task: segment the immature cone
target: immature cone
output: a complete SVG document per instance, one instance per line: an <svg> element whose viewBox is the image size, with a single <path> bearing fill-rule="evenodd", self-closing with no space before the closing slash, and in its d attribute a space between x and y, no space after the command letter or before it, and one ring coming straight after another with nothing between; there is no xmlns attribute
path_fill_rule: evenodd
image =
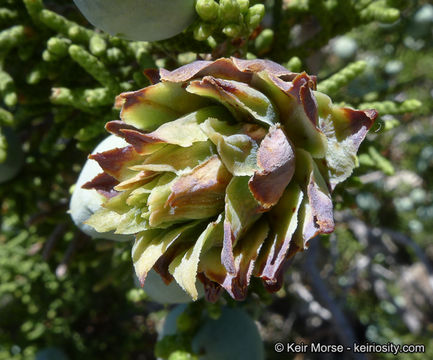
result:
<svg viewBox="0 0 433 360"><path fill-rule="evenodd" d="M150 269L154 268L168 284L174 278L193 299L197 298L196 277L204 283L208 300L214 301L223 287L235 300L245 299L251 275L261 278L269 291L277 291L281 286L284 263L297 252L307 248L309 239L321 233L330 233L334 230L333 209L330 192L350 175L356 163L356 151L377 116L376 110L361 111L334 106L329 97L316 91L316 78L303 73L292 73L276 63L266 60L247 60L221 58L215 61L197 61L170 72L161 68L155 84L144 89L119 95L116 102L122 106L121 121L111 121L105 126L108 131L125 139L131 145L91 156L105 171L83 187L96 189L107 196L106 207L86 222L100 232L113 230L122 234L136 234L132 257L138 278L143 283Z"/></svg>

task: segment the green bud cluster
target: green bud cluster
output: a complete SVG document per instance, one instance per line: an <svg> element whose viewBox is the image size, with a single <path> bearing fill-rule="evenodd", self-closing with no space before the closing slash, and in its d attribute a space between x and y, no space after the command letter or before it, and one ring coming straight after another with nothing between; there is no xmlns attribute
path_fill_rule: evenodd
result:
<svg viewBox="0 0 433 360"><path fill-rule="evenodd" d="M302 62L298 57L294 56L285 64L285 67L291 71L296 72L300 72L302 69Z"/></svg>
<svg viewBox="0 0 433 360"><path fill-rule="evenodd" d="M176 319L176 334L163 336L157 343L155 349L155 355L160 358L170 360L198 360L197 355L193 354L191 347L192 338L196 333L202 323L203 317L205 313L204 310L208 305L201 302L188 304L184 310ZM214 304L215 309L220 306Z"/></svg>
<svg viewBox="0 0 433 360"><path fill-rule="evenodd" d="M268 52L271 48L274 40L274 33L272 29L264 29L257 37L254 42L254 44L256 52L259 56L264 54Z"/></svg>
<svg viewBox="0 0 433 360"><path fill-rule="evenodd" d="M179 350L170 354L170 355L168 358L168 360L198 360L198 356L197 356L185 351L179 351Z"/></svg>
<svg viewBox="0 0 433 360"><path fill-rule="evenodd" d="M2 125L11 126L13 123L13 115L8 111L0 107L0 125Z"/></svg>
<svg viewBox="0 0 433 360"><path fill-rule="evenodd" d="M196 11L199 16L199 19L194 26L193 34L196 41L205 41L211 38L220 38L222 34L229 38L247 37L258 27L262 20L265 13L265 8L263 4L258 4L250 6L249 0L221 0L218 2L214 0L198 0L196 3Z"/></svg>
<svg viewBox="0 0 433 360"><path fill-rule="evenodd" d="M104 54L107 49L107 44L106 40L102 37L96 34L90 38L89 44L89 48L91 53L96 56L100 56Z"/></svg>
<svg viewBox="0 0 433 360"><path fill-rule="evenodd" d="M180 334L169 335L165 336L160 340L157 343L155 347L155 354L158 358L167 359L180 359L178 360L188 359L189 355L191 360L195 359L191 353L190 346L191 348L191 337Z"/></svg>

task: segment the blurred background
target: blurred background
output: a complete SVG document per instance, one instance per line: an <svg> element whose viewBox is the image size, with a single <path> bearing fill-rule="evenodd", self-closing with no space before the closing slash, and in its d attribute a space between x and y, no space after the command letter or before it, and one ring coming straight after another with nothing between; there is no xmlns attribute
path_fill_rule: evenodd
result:
<svg viewBox="0 0 433 360"><path fill-rule="evenodd" d="M170 69L199 58L226 55L268 58L283 64L293 71L304 71L318 75L319 87L337 102L360 108L376 108L381 115L359 150L359 165L350 179L338 186L334 194L336 229L333 234L312 240L308 251L298 254L287 271L283 288L273 296L263 292L260 284L253 283L248 300L237 304L225 296L218 303L241 308L254 318L264 341L267 359L352 359L354 354L279 354L274 351L275 342L295 342L351 345L355 342L424 344L426 353L405 355L400 358L433 359L433 7L429 1L348 1L277 0L262 2L267 8L263 20L249 35L246 47L238 48L237 35L214 27L206 34L196 35L203 24L199 18L181 34L167 40L152 42L129 42L95 31L71 1L0 0L0 227L0 359L153 359L159 329L171 306L150 301L145 292L134 284L130 244L90 238L75 227L67 212L71 191L89 152L106 136L104 125L106 121L118 118L118 110L112 108L115 94L149 85L142 69L159 66ZM392 359L392 354L358 354L359 359Z"/></svg>

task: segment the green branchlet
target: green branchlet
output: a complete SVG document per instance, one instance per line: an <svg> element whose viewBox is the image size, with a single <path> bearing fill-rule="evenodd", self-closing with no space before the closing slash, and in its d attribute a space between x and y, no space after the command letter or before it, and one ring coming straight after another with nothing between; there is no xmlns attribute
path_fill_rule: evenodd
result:
<svg viewBox="0 0 433 360"><path fill-rule="evenodd" d="M362 109L367 109L371 108L376 109L381 116L389 114L390 115L394 115L408 113L413 112L417 110L422 106L421 102L415 99L408 99L401 103L399 103L392 101L375 102L363 103L357 106Z"/></svg>
<svg viewBox="0 0 433 360"><path fill-rule="evenodd" d="M256 52L259 56L267 52L271 49L273 41L274 41L274 31L271 29L264 29L257 37L254 42L254 44Z"/></svg>
<svg viewBox="0 0 433 360"><path fill-rule="evenodd" d="M44 25L53 30L69 38L74 41L81 43L88 43L93 34L94 33L90 30L78 25L75 23L52 11L46 9L42 9L39 14L39 18Z"/></svg>
<svg viewBox="0 0 433 360"><path fill-rule="evenodd" d="M382 171L386 175L393 175L395 172L394 168L391 162L378 152L376 148L370 145L367 153L360 154L358 158L360 165L371 167L374 167Z"/></svg>
<svg viewBox="0 0 433 360"><path fill-rule="evenodd" d="M6 110L7 109L0 108L0 126L6 125L7 126L12 126L13 124L13 114Z"/></svg>
<svg viewBox="0 0 433 360"><path fill-rule="evenodd" d="M17 18L19 12L5 8L0 8L0 22L5 22L13 20Z"/></svg>
<svg viewBox="0 0 433 360"><path fill-rule="evenodd" d="M393 8L389 8L386 4L386 2L375 2L363 10L359 14L360 18L365 21L378 21L384 23L392 23L398 20L400 16L400 10Z"/></svg>
<svg viewBox="0 0 433 360"><path fill-rule="evenodd" d="M355 9L358 11L360 11L371 5L375 0L357 0L354 5Z"/></svg>
<svg viewBox="0 0 433 360"><path fill-rule="evenodd" d="M402 6L402 2L398 3L384 0L348 0L344 1L330 0L326 1L320 0L315 1L309 0L292 0L288 2L283 1L283 11L278 22L274 25L279 35L272 50L272 56L280 62L288 61L290 57L295 56L306 57L315 51L328 43L330 39L343 34L360 25L378 21L384 23L394 23L400 16L400 11L396 8L390 6ZM307 36L300 43L291 38L290 28L293 23L299 24L306 33L316 30L316 36ZM318 23L317 25L312 25L310 21L311 14L313 14Z"/></svg>
<svg viewBox="0 0 433 360"><path fill-rule="evenodd" d="M6 106L11 107L15 106L17 102L17 95L15 89L14 81L12 77L6 72L0 69L0 95L1 95Z"/></svg>
<svg viewBox="0 0 433 360"><path fill-rule="evenodd" d="M2 129L0 126L0 164L2 163L6 160L7 156L7 148L8 148L6 139L4 135L2 133Z"/></svg>
<svg viewBox="0 0 433 360"><path fill-rule="evenodd" d="M25 6L28 13L32 19L35 24L40 25L42 24L41 20L39 17L40 12L42 11L44 7L43 4L42 0L23 0Z"/></svg>
<svg viewBox="0 0 433 360"><path fill-rule="evenodd" d="M107 48L107 43L104 38L98 35L93 35L90 39L89 44L89 48L91 53L96 56L102 56L105 52Z"/></svg>
<svg viewBox="0 0 433 360"><path fill-rule="evenodd" d="M26 76L26 80L27 84L31 85L35 85L41 81L42 79L46 77L46 69L43 63L35 66Z"/></svg>
<svg viewBox="0 0 433 360"><path fill-rule="evenodd" d="M58 59L67 56L68 52L68 49L71 44L71 42L69 39L57 37L51 37L47 42L47 50Z"/></svg>
<svg viewBox="0 0 433 360"><path fill-rule="evenodd" d="M0 48L3 53L6 50L16 46L22 42L25 37L25 34L26 30L24 26L20 25L16 25L0 32Z"/></svg>
<svg viewBox="0 0 433 360"><path fill-rule="evenodd" d="M309 9L309 0L293 0L289 2L288 2L286 6L288 6L285 8L289 11L298 13L307 12Z"/></svg>
<svg viewBox="0 0 433 360"><path fill-rule="evenodd" d="M109 89L113 92L118 92L118 82L107 69L103 63L94 56L87 51L83 47L76 45L71 45L69 48L69 53L72 59L75 61L94 78L101 84Z"/></svg>
<svg viewBox="0 0 433 360"><path fill-rule="evenodd" d="M154 62L151 55L150 54L150 44L146 42L130 42L128 45L129 52L131 53L131 56L133 56L142 69L150 68L154 67Z"/></svg>
<svg viewBox="0 0 433 360"><path fill-rule="evenodd" d="M349 64L345 67L329 78L323 81L318 84L318 91L320 91L328 94L332 94L339 90L342 87L346 85L351 81L361 74L365 69L367 65L365 61L357 61Z"/></svg>
<svg viewBox="0 0 433 360"><path fill-rule="evenodd" d="M53 88L51 97L50 99L52 103L60 105L66 105L75 107L80 109L84 111L88 111L93 108L104 106L113 105L113 98L112 94L110 90L106 88L86 89L74 89L74 90L62 87L63 88Z"/></svg>
<svg viewBox="0 0 433 360"><path fill-rule="evenodd" d="M207 314L211 319L215 320L219 319L222 313L222 308L220 304L216 303L206 303L206 308Z"/></svg>
<svg viewBox="0 0 433 360"><path fill-rule="evenodd" d="M101 125L99 121L92 124L90 124L78 130L78 131L74 136L74 138L80 142L84 142L89 141L99 136L100 134L100 127Z"/></svg>
<svg viewBox="0 0 433 360"><path fill-rule="evenodd" d="M116 47L112 47L106 50L106 58L108 63L117 64L118 64L125 60L125 56L123 51Z"/></svg>

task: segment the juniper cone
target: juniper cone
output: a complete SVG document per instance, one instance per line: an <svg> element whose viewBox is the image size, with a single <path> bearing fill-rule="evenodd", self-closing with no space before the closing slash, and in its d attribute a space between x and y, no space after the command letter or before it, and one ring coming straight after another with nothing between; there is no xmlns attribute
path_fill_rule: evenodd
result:
<svg viewBox="0 0 433 360"><path fill-rule="evenodd" d="M334 230L332 190L350 175L356 164L356 152L378 114L375 110L357 110L335 106L328 96L316 90L316 78L305 73L294 73L269 60L246 60L222 58L215 61L197 61L170 72L164 69L152 76L154 84L143 89L119 95L116 101L121 108L121 121L111 121L105 125L108 131L125 139L131 145L89 156L100 164L104 172L82 187L96 189L106 196L105 207L86 222L100 232L114 231L120 234L136 234L132 257L138 278L143 283L153 267L168 284L174 279L193 299L197 299L196 278L203 282L208 300L215 301L223 288L236 300L245 299L251 275L260 277L268 291L276 291L281 287L284 264L296 253L308 248L309 240L319 234L328 234Z"/></svg>

